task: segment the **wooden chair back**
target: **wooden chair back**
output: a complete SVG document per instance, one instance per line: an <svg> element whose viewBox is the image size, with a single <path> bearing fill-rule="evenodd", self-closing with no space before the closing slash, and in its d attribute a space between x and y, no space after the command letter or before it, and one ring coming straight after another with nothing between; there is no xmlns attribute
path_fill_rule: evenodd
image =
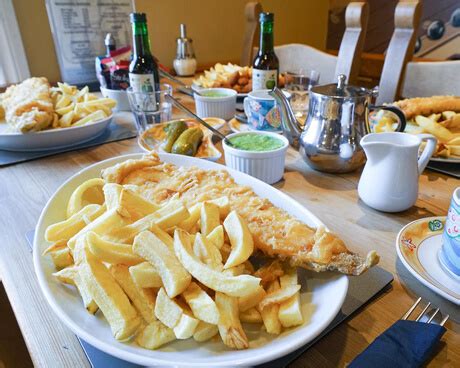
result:
<svg viewBox="0 0 460 368"><path fill-rule="evenodd" d="M262 11L262 5L257 2L250 2L246 4L244 12L246 21L245 24L245 30L244 34L242 52L240 60L240 66L252 65L254 55L253 50L258 38L259 30L258 22L259 20L259 15Z"/></svg>
<svg viewBox="0 0 460 368"><path fill-rule="evenodd" d="M364 44L367 28L369 16L369 5L365 2L351 2L346 9L345 18L346 28L341 43L338 55L335 71L335 79L336 81L339 74L346 74L348 83L356 84L360 67L361 56Z"/></svg>
<svg viewBox="0 0 460 368"><path fill-rule="evenodd" d="M427 97L437 95L453 95L460 96L460 60L453 60L451 61L415 61L407 63L405 74L402 86L401 96L405 98L416 97Z"/></svg>
<svg viewBox="0 0 460 368"><path fill-rule="evenodd" d="M416 40L416 33L421 17L421 2L417 0L401 1L397 4L395 11L395 28L387 50L381 76L379 87L379 95L376 101L377 104L388 103L393 102L399 94L403 80L405 68L408 61L412 59Z"/></svg>

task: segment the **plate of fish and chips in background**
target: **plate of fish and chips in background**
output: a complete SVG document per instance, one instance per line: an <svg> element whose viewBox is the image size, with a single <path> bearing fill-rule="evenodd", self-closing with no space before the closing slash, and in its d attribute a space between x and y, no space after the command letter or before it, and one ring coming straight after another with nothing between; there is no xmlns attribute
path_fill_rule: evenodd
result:
<svg viewBox="0 0 460 368"><path fill-rule="evenodd" d="M112 110L116 105L116 101L109 98L101 98L94 94L90 93L87 86L81 89L61 82L55 87L51 87L47 79L32 77L18 84L8 87L4 93L0 95L0 149L12 151L41 151L72 146L92 140L104 132L112 120Z"/></svg>
<svg viewBox="0 0 460 368"><path fill-rule="evenodd" d="M193 81L192 88L198 92L202 89L209 88L227 88L234 89L237 93L238 100L242 99L248 95L252 90L252 67L235 65L230 63L226 64L217 63L208 70L205 70L203 75L197 78ZM279 87L284 87L285 81L284 75L280 74L278 84Z"/></svg>
<svg viewBox="0 0 460 368"><path fill-rule="evenodd" d="M460 163L460 96L432 96L406 99L394 102L394 105L400 108L405 114L407 121L405 132L412 134L422 134L426 133L431 134L436 137L438 141L436 150L433 156L430 160L435 162L456 163ZM381 132L393 131L397 120L393 114L385 111L379 111L370 115L370 124L373 131L378 133Z"/></svg>

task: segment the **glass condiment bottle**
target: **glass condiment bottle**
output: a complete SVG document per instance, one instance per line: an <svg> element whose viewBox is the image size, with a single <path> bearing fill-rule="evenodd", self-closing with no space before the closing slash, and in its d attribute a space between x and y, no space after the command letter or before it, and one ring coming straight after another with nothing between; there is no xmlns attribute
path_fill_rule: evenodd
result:
<svg viewBox="0 0 460 368"><path fill-rule="evenodd" d="M133 30L133 56L129 68L129 77L130 85L135 92L154 92L160 90L159 81L160 81L157 63L150 50L150 41L148 35L146 15L145 13L131 13L130 18Z"/></svg>
<svg viewBox="0 0 460 368"><path fill-rule="evenodd" d="M180 37L176 39L177 46L176 57L174 60L173 65L177 75L182 76L190 76L195 73L197 64L194 53L192 39L187 38L186 31L186 25L181 23L180 28Z"/></svg>
<svg viewBox="0 0 460 368"><path fill-rule="evenodd" d="M253 75L252 80L253 86L253 90L267 89L271 89L278 85L279 62L274 50L274 35L273 31L274 21L274 13L261 13L259 17L260 29L260 39L259 50L253 62Z"/></svg>

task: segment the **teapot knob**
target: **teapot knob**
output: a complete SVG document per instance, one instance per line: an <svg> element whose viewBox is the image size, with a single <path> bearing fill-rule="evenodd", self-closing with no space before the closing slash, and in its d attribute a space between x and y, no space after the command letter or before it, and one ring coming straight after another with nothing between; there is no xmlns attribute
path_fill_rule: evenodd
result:
<svg viewBox="0 0 460 368"><path fill-rule="evenodd" d="M337 78L338 79L337 84L337 89L339 90L343 90L345 86L346 78L347 77L343 74L339 74Z"/></svg>
<svg viewBox="0 0 460 368"><path fill-rule="evenodd" d="M379 87L378 85L376 86L373 88L372 87L371 93L372 97L377 98L379 94Z"/></svg>

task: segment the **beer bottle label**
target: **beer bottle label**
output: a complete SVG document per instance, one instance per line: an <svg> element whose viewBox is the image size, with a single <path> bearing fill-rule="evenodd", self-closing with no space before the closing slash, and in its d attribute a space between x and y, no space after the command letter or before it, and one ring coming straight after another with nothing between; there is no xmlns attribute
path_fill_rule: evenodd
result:
<svg viewBox="0 0 460 368"><path fill-rule="evenodd" d="M253 90L267 89L271 89L277 86L277 76L278 72L276 69L272 70L262 70L253 68L253 76L252 80L253 86Z"/></svg>
<svg viewBox="0 0 460 368"><path fill-rule="evenodd" d="M141 74L129 73L129 79L130 85L132 88L134 92L154 92L155 90L155 83L153 74Z"/></svg>

